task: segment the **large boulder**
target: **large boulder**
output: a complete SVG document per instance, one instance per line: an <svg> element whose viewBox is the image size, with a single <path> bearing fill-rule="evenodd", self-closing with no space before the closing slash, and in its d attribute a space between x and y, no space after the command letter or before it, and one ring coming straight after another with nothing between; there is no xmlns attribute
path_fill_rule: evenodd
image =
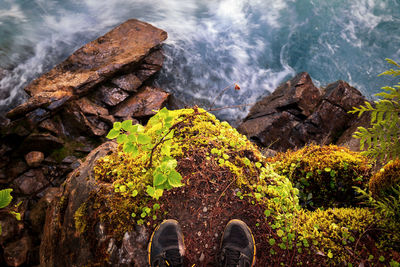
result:
<svg viewBox="0 0 400 267"><path fill-rule="evenodd" d="M364 118L360 124L355 116L348 113L353 107L363 104L366 100L359 91L343 81L338 81L329 85L324 89L319 89L314 86L310 77L307 73L300 73L292 79L278 87L272 94L265 97L254 105L251 109L248 115L239 126L238 130L262 146L271 148L280 151L302 147L308 143L327 144L334 143L347 145L354 150L359 150L358 144L351 136L352 132L357 128L353 125L361 125L368 120Z"/></svg>
<svg viewBox="0 0 400 267"><path fill-rule="evenodd" d="M144 227L137 227L136 231L125 233L122 242L116 242L116 238L107 235L103 225L99 224L89 238L84 234L80 233L76 226L75 215L77 211L89 198L91 192L99 189L99 184L94 180L93 173L93 168L97 159L106 155L116 148L117 144L113 142L107 142L97 148L90 153L83 164L69 175L62 193L52 203L46 214L46 218L40 251L40 262L41 266L85 266L91 263L98 262L98 252L105 248L111 258L100 260L104 263L108 262L111 266L146 266L146 247L149 235L144 229Z"/></svg>

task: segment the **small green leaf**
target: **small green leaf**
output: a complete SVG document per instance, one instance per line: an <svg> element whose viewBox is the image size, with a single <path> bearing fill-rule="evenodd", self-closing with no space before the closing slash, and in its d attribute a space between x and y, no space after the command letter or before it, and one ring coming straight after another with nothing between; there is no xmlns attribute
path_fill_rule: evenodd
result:
<svg viewBox="0 0 400 267"><path fill-rule="evenodd" d="M151 142L151 138L148 136L144 134L138 134L137 141L140 144L147 144Z"/></svg>
<svg viewBox="0 0 400 267"><path fill-rule="evenodd" d="M120 122L115 122L113 125L113 129L117 130L115 131L120 131L120 130L122 127L122 123Z"/></svg>
<svg viewBox="0 0 400 267"><path fill-rule="evenodd" d="M259 162L256 162L255 165L258 169L259 168L263 165Z"/></svg>
<svg viewBox="0 0 400 267"><path fill-rule="evenodd" d="M131 217L135 218L137 215L133 212L131 215Z"/></svg>
<svg viewBox="0 0 400 267"><path fill-rule="evenodd" d="M133 125L132 124L132 120L127 120L121 123L123 124L121 125L123 130L128 131L130 130Z"/></svg>
<svg viewBox="0 0 400 267"><path fill-rule="evenodd" d="M333 258L333 253L329 250L327 255L329 258Z"/></svg>
<svg viewBox="0 0 400 267"><path fill-rule="evenodd" d="M126 192L126 187L127 186L123 185L119 187L120 192L123 192L121 193Z"/></svg>
<svg viewBox="0 0 400 267"><path fill-rule="evenodd" d="M158 186L164 183L167 179L167 177L163 174L159 172L155 172L157 173L153 174L153 186Z"/></svg>
<svg viewBox="0 0 400 267"><path fill-rule="evenodd" d="M277 235L280 237L282 237L284 234L283 230L279 229L277 232Z"/></svg>
<svg viewBox="0 0 400 267"><path fill-rule="evenodd" d="M137 196L138 192L137 190L133 190L131 196L133 197Z"/></svg>
<svg viewBox="0 0 400 267"><path fill-rule="evenodd" d="M177 171L173 170L172 170L168 176L168 183L173 187L178 187L182 186L181 179L182 181L182 176Z"/></svg>
<svg viewBox="0 0 400 267"><path fill-rule="evenodd" d="M276 240L272 238L270 240L269 238L269 243L272 247L276 242Z"/></svg>
<svg viewBox="0 0 400 267"><path fill-rule="evenodd" d="M136 157L137 156L139 151L138 152L138 147L132 143L130 142L126 142L128 143L124 143L123 147L123 151L127 153L131 153L133 157Z"/></svg>
<svg viewBox="0 0 400 267"><path fill-rule="evenodd" d="M159 210L160 209L160 205L157 203L156 202L153 206L154 211L155 210Z"/></svg>
<svg viewBox="0 0 400 267"><path fill-rule="evenodd" d="M142 217L140 218L144 218L148 215L147 214L146 212L142 212L140 216Z"/></svg>
<svg viewBox="0 0 400 267"><path fill-rule="evenodd" d="M230 158L230 156L224 153L223 156L224 159L226 160Z"/></svg>
<svg viewBox="0 0 400 267"><path fill-rule="evenodd" d="M109 133L107 134L106 138L110 139L114 139L116 138L120 135L120 131L115 129L111 129Z"/></svg>
<svg viewBox="0 0 400 267"><path fill-rule="evenodd" d="M271 215L271 211L269 210L265 210L264 213L266 217L269 217Z"/></svg>
<svg viewBox="0 0 400 267"><path fill-rule="evenodd" d="M118 134L117 141L120 145L121 144L124 143L128 141L128 137L124 134L120 134L119 136Z"/></svg>
<svg viewBox="0 0 400 267"><path fill-rule="evenodd" d="M380 256L379 259L380 262L384 262L385 261L385 257L384 256Z"/></svg>
<svg viewBox="0 0 400 267"><path fill-rule="evenodd" d="M146 191L149 196L154 197L155 195L155 193L156 189L154 187L148 186L147 187Z"/></svg>
<svg viewBox="0 0 400 267"><path fill-rule="evenodd" d="M10 193L14 190L12 189L2 189L4 190L0 190L0 208L4 208L9 205L12 200L12 197Z"/></svg>

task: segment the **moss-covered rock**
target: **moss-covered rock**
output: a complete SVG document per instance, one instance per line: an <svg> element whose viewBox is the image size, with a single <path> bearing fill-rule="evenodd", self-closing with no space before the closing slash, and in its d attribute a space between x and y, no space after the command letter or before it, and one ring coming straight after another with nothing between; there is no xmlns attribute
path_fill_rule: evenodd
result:
<svg viewBox="0 0 400 267"><path fill-rule="evenodd" d="M274 163L274 168L279 174L284 175L289 178L292 182L300 191L299 197L302 205L309 208L343 206L348 206L356 203L355 192L353 186L363 187L367 182L369 178L371 167L367 158L363 157L360 153L351 151L344 147L340 147L333 145L326 146L310 145L296 151L288 151L285 153L280 153L273 158L269 158L269 162Z"/></svg>
<svg viewBox="0 0 400 267"><path fill-rule="evenodd" d="M395 159L397 160L391 161L382 168L372 176L369 182L369 189L373 197L377 199L387 197L394 195L393 187L397 187L400 186L400 159Z"/></svg>
<svg viewBox="0 0 400 267"><path fill-rule="evenodd" d="M257 246L257 266L290 265L294 262L308 266L337 265L363 262L370 254L377 259L381 256L385 257L385 262L394 257L393 248L379 239L379 232L385 225L372 210L365 208L339 208L311 211L300 209L298 197L299 190L293 187L289 177L277 173L256 147L227 123L219 121L213 116L200 108L173 111L161 110L144 126L135 126L135 137L130 137L133 145L126 152L125 137L119 138L120 146L110 141L92 152L81 166L70 175L65 185L63 194L59 201L53 203L47 214L45 231L41 251L41 258L44 265L56 265L62 262L71 265L108 265L131 264L139 266L146 266L146 245L151 232L163 219L170 218L178 219L184 232L187 251L187 263L192 265L215 264L213 256L220 241L220 234L228 220L235 218L241 218L252 228ZM311 146L307 152L330 164L323 167L334 169L338 166L347 170L336 174L351 176L356 182L361 173L367 173L369 168L363 158L336 147L327 149ZM181 177L180 184L167 184L156 183L159 167L168 164L165 181L169 183L169 174L176 170ZM275 166L294 159L299 162L292 152L282 156ZM308 166L307 171L314 170L321 180L326 178L323 174ZM162 194L155 196L149 189L155 190L162 189ZM338 160L341 154L344 164ZM118 131L124 128L117 124ZM61 256L57 251L65 251Z"/></svg>

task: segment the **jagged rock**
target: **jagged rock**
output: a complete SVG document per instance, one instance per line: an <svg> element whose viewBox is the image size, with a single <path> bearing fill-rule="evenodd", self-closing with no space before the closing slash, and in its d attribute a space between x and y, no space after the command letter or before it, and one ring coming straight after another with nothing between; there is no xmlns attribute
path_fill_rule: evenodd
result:
<svg viewBox="0 0 400 267"><path fill-rule="evenodd" d="M128 93L121 89L117 87L105 85L102 85L98 90L98 98L104 103L110 106L114 106L120 103L126 99L129 95Z"/></svg>
<svg viewBox="0 0 400 267"><path fill-rule="evenodd" d="M14 242L7 244L4 248L4 257L7 264L7 265L12 266L19 266L25 263L27 259L28 252L31 250L32 246L31 238L29 236L25 235L20 239Z"/></svg>
<svg viewBox="0 0 400 267"><path fill-rule="evenodd" d="M137 20L131 19L120 25L105 35L87 44L75 52L68 58L58 66L29 85L25 90L31 95L36 95L40 92L67 91L72 91L75 93L85 93L96 84L100 83L122 69L127 68L143 59L153 48L161 44L167 37L167 33L146 23Z"/></svg>
<svg viewBox="0 0 400 267"><path fill-rule="evenodd" d="M40 151L44 153L44 154L49 153L54 150L62 147L64 143L64 141L50 134L46 133L36 133L29 135L23 142L20 148L22 152L36 151Z"/></svg>
<svg viewBox="0 0 400 267"><path fill-rule="evenodd" d="M340 81L330 84L323 91L315 87L307 73L301 73L289 81L281 85L270 95L255 104L251 109L249 114L239 126L238 130L253 140L264 146L280 151L301 147L308 143L313 143L324 144L335 143L341 136L356 120L356 116L347 113L353 106L357 106L364 103L365 99L358 90L352 87L346 82Z"/></svg>
<svg viewBox="0 0 400 267"><path fill-rule="evenodd" d="M144 90L133 96L129 98L117 106L113 114L116 117L123 119L130 119L130 117L134 117L138 118L150 116L156 113L152 110L157 110L162 108L166 103L168 99L169 93L163 91L163 89L146 86Z"/></svg>
<svg viewBox="0 0 400 267"><path fill-rule="evenodd" d="M25 155L25 159L28 165L28 166L33 167L37 167L41 164L44 159L44 155L42 152L38 151L32 151Z"/></svg>
<svg viewBox="0 0 400 267"><path fill-rule="evenodd" d="M75 228L74 214L81 204L87 200L91 191L97 188L92 173L94 164L98 158L105 155L116 148L117 144L113 142L107 142L94 150L87 156L86 161L69 175L65 185L66 185L61 197L54 200L47 211L46 218L40 251L40 260L41 266L83 266L94 260L93 249L92 245L104 245L104 242L110 242L110 237L104 236L103 231L96 231L98 235L97 237L99 242L92 243L83 236L79 234ZM78 243L79 249L76 249ZM63 251L63 253L58 252Z"/></svg>
<svg viewBox="0 0 400 267"><path fill-rule="evenodd" d="M45 178L43 173L41 169L30 169L29 171L23 174L17 178L13 181L14 186L18 189L20 193L27 195L31 195L32 194L37 193L42 189L43 189L50 184L49 183Z"/></svg>
<svg viewBox="0 0 400 267"><path fill-rule="evenodd" d="M132 73L129 74L120 76L115 78L111 80L112 83L118 87L126 91L132 92L136 92L138 88L142 85L142 81L135 75Z"/></svg>
<svg viewBox="0 0 400 267"><path fill-rule="evenodd" d="M60 122L58 117L54 117L51 119L47 119L43 121L38 125L39 129L47 131L57 136L65 136L65 134L62 123Z"/></svg>

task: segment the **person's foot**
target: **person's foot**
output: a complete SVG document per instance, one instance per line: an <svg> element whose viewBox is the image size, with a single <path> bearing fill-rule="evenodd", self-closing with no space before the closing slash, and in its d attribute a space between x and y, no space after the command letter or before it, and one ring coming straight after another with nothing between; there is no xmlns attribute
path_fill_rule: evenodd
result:
<svg viewBox="0 0 400 267"><path fill-rule="evenodd" d="M254 238L249 227L241 220L234 219L229 221L225 228L224 233L222 237L221 244L221 248L220 260L221 266L226 267L250 267L254 265L255 261L256 249L255 245Z"/></svg>
<svg viewBox="0 0 400 267"><path fill-rule="evenodd" d="M183 262L184 252L185 252L183 235L180 228L179 223L175 220L169 219L162 222L154 231L150 239L148 247L148 260L151 267L162 267L166 266L171 267L179 267L183 266Z"/></svg>

